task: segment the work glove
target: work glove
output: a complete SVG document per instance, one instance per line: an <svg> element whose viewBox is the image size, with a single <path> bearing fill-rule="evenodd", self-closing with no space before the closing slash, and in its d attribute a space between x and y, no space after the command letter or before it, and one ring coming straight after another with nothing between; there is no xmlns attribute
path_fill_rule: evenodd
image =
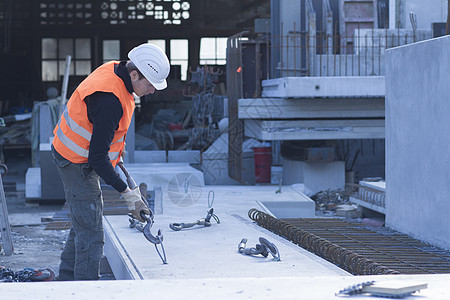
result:
<svg viewBox="0 0 450 300"><path fill-rule="evenodd" d="M122 194L122 195L126 202L129 210L134 217L139 221L141 222L145 222L145 220L141 218L140 212L143 211L146 215L150 215L150 211L143 201L142 198L140 191L138 187L135 188L129 192Z"/></svg>

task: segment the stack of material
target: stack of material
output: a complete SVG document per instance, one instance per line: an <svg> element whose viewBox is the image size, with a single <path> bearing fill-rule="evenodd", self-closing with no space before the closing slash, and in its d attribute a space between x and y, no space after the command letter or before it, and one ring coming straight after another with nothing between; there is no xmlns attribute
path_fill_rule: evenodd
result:
<svg viewBox="0 0 450 300"><path fill-rule="evenodd" d="M102 187L103 201L103 215L125 215L129 212L126 204L124 200L120 196L118 192L110 188L106 187ZM72 224L70 218L69 208L67 202L60 211L55 213L53 217L51 222L47 225L46 230L57 230L70 229Z"/></svg>

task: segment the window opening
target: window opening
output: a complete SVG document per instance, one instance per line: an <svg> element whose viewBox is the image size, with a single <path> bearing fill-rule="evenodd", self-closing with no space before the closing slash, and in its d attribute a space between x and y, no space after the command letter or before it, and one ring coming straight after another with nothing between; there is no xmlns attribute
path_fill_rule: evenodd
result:
<svg viewBox="0 0 450 300"><path fill-rule="evenodd" d="M155 45L159 47L165 52L166 52L166 47L165 40L163 39L150 39L152 40L148 40L148 42Z"/></svg>
<svg viewBox="0 0 450 300"><path fill-rule="evenodd" d="M118 40L104 40L103 43L103 63L113 60L120 60L120 41Z"/></svg>
<svg viewBox="0 0 450 300"><path fill-rule="evenodd" d="M218 38L213 37L213 38L207 37L209 38L202 38L200 41L200 65L226 65L226 56L227 38L218 37Z"/></svg>
<svg viewBox="0 0 450 300"><path fill-rule="evenodd" d="M174 40L170 40L170 61L171 65L179 65L181 69L181 80L185 81L187 79L188 59L188 40L186 39L172 39Z"/></svg>
<svg viewBox="0 0 450 300"><path fill-rule="evenodd" d="M41 41L41 46L42 52L41 56L42 60L42 81L59 81L64 74L65 70L65 61L67 55L71 55L71 63L69 71L69 75L82 76L89 75L92 70L91 67L91 44L90 39L84 38L69 39L65 38L57 39L59 38L43 38Z"/></svg>

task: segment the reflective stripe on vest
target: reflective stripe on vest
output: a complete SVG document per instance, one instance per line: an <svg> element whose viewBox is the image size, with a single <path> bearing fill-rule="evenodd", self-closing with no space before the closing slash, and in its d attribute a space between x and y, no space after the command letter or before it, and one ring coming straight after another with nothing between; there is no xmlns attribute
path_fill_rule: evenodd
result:
<svg viewBox="0 0 450 300"><path fill-rule="evenodd" d="M58 129L57 133L58 137L65 146L77 154L83 157L88 158L89 154L89 150L83 149L83 148L79 146L71 140L62 132L61 128L58 128ZM108 152L109 159L112 161L118 159L120 154L120 152L116 151L118 152ZM122 137L121 139L116 142L121 142L124 140Z"/></svg>
<svg viewBox="0 0 450 300"><path fill-rule="evenodd" d="M89 141L91 140L92 134L88 131L79 125L70 117L68 111L66 106L63 115L65 119L67 124L71 130L84 138ZM61 120L58 122L58 126L60 124ZM72 150L72 149L70 146L69 148ZM78 153L75 151L74 151L74 152Z"/></svg>
<svg viewBox="0 0 450 300"><path fill-rule="evenodd" d="M89 152L89 150L87 150L79 146L74 142L67 137L63 132L59 126L57 133L57 135L61 142L68 148L80 156L87 158L88 158Z"/></svg>
<svg viewBox="0 0 450 300"><path fill-rule="evenodd" d="M116 160L119 158L120 153L118 152L109 152L108 155L111 161Z"/></svg>

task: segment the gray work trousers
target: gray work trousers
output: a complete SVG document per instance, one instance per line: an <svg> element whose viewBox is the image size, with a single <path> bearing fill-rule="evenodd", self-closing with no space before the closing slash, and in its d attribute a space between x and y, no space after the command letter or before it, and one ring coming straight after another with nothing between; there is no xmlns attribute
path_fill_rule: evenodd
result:
<svg viewBox="0 0 450 300"><path fill-rule="evenodd" d="M64 158L52 148L53 160L57 167L60 176L64 185L65 198L69 208L72 225L70 232L61 256L61 261L59 269L59 280L99 280L100 260L103 253L104 235L102 220L103 201L102 196L99 177L96 173L87 163L79 164L72 163Z"/></svg>

